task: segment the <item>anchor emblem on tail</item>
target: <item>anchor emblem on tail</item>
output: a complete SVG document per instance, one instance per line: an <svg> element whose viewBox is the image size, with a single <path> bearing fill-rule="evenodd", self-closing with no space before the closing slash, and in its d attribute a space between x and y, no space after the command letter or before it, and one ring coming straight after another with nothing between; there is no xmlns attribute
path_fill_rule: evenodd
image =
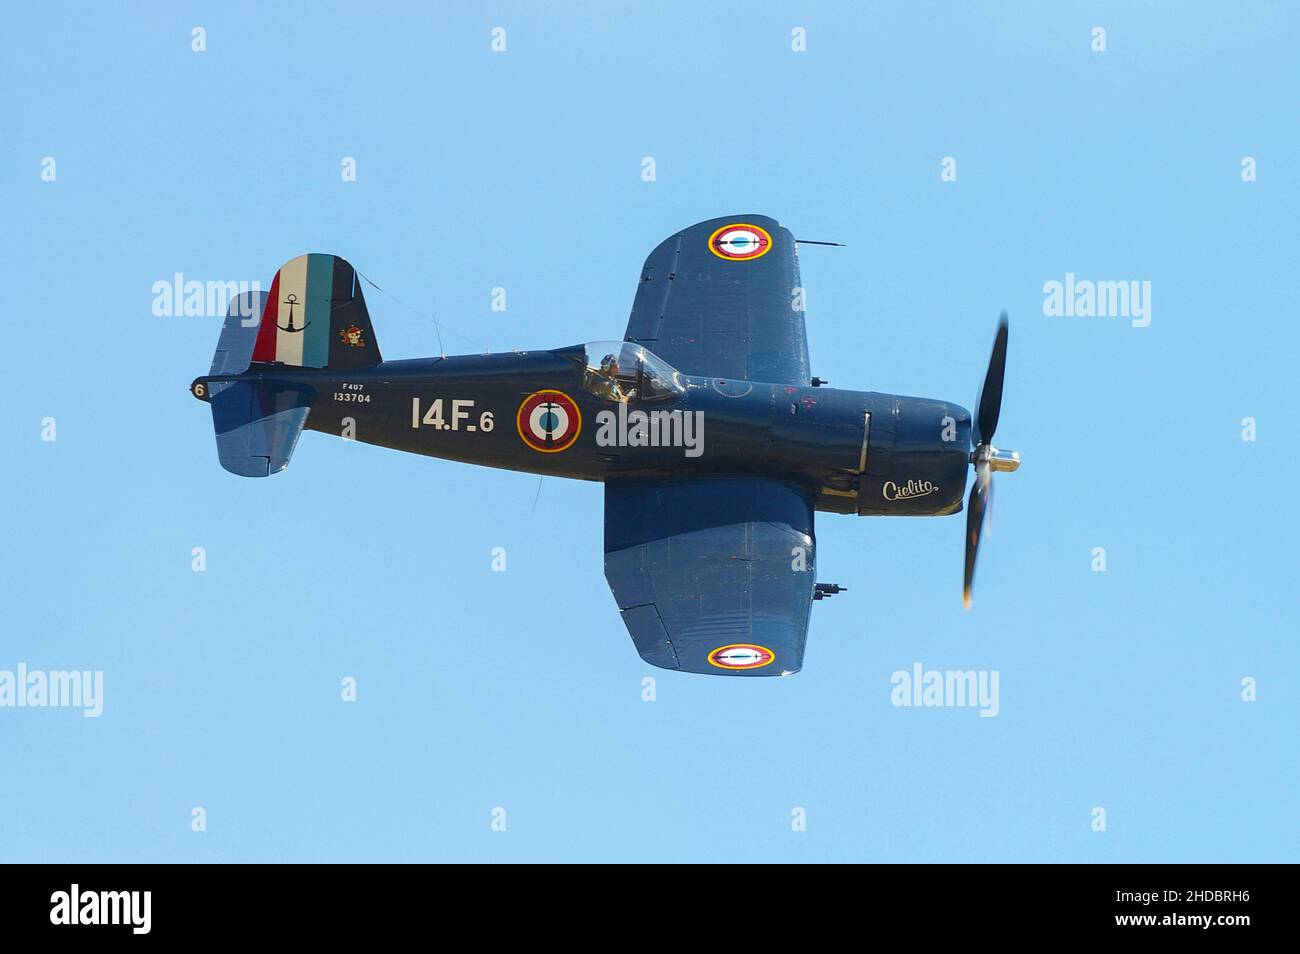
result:
<svg viewBox="0 0 1300 954"><path fill-rule="evenodd" d="M279 329L288 333L299 333L305 330L310 324L310 320L301 328L294 328L294 306L299 303L296 294L290 293L284 303L289 306L288 327L276 324Z"/></svg>

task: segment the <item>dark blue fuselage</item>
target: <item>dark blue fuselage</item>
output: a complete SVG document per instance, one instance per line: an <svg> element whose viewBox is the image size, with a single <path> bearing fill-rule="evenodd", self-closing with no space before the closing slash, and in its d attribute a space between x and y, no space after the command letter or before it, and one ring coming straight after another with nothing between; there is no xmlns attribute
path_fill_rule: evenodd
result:
<svg viewBox="0 0 1300 954"><path fill-rule="evenodd" d="M652 399L615 400L589 390L581 347L546 351L391 361L369 369L341 373L275 366L256 366L239 378L262 378L307 385L316 391L306 426L310 429L404 451L487 466L595 481L613 478L659 478L724 474L772 477L802 487L813 496L817 510L845 513L919 515L950 514L961 510L970 453L970 412L947 402L878 393L677 375L675 390ZM538 428L554 426L559 416L571 429L577 416L577 434L559 450L538 446ZM535 406L553 393L557 413Z"/></svg>

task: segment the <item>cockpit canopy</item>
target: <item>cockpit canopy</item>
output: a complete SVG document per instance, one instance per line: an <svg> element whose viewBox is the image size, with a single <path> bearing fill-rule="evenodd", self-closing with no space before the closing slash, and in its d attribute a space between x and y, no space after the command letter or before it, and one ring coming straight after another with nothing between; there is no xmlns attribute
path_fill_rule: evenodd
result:
<svg viewBox="0 0 1300 954"><path fill-rule="evenodd" d="M584 389L601 398L622 403L666 401L676 397L685 390L678 372L666 362L638 343L623 341L602 341L585 344Z"/></svg>

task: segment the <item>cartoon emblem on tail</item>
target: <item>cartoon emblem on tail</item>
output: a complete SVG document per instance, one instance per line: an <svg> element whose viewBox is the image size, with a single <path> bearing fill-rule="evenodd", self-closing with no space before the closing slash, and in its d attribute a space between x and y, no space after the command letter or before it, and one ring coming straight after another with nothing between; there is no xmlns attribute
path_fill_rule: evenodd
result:
<svg viewBox="0 0 1300 954"><path fill-rule="evenodd" d="M343 343L353 347L364 347L364 342L362 336L362 330L355 325L352 325L340 331L340 338Z"/></svg>

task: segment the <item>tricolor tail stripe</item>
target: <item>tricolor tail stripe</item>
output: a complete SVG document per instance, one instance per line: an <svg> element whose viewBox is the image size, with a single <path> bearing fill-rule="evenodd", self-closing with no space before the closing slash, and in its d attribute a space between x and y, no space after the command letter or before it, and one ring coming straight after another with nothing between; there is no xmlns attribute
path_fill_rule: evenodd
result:
<svg viewBox="0 0 1300 954"><path fill-rule="evenodd" d="M283 265L273 280L252 358L256 362L278 362L293 366L323 368L327 366L330 349L331 316L335 269L341 267L351 272L350 266L335 256L326 254L310 254L297 257Z"/></svg>
<svg viewBox="0 0 1300 954"><path fill-rule="evenodd" d="M313 315L313 323L304 333L302 365L308 367L326 367L329 354L335 255L312 254L307 256L308 264L306 271L305 294L308 314Z"/></svg>

